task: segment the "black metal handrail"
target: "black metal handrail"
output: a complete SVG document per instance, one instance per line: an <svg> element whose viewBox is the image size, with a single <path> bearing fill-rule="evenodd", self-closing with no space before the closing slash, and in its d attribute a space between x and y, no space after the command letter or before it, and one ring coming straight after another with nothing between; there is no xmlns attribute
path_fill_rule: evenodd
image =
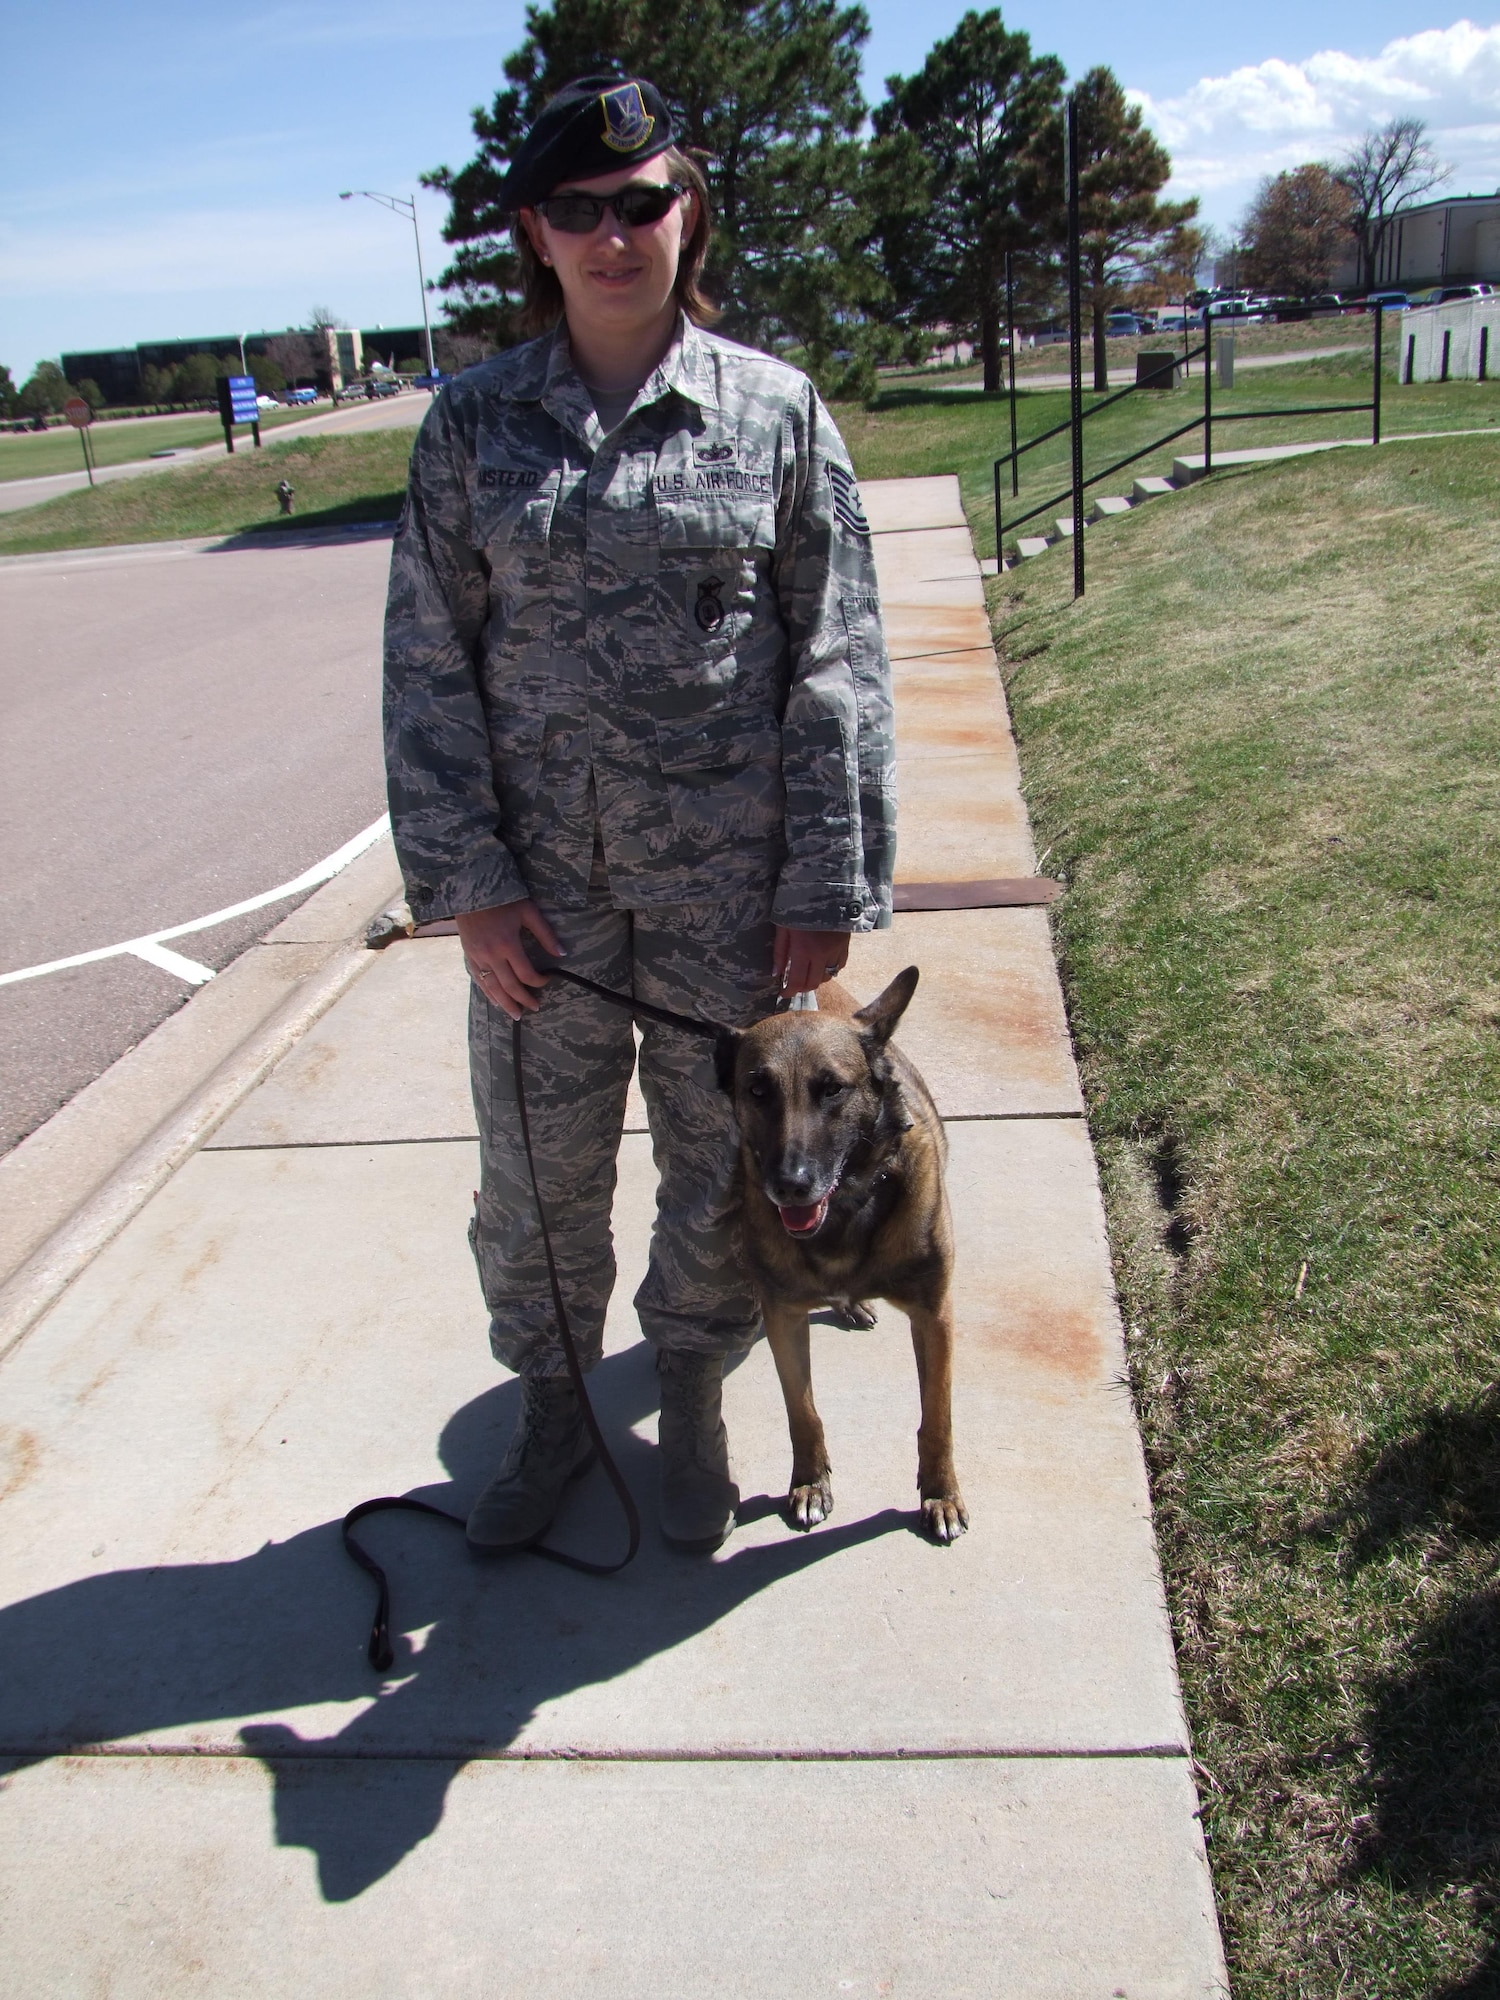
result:
<svg viewBox="0 0 1500 2000"><path fill-rule="evenodd" d="M1081 545L1083 522L1083 492L1200 427L1204 434L1204 475L1213 471L1213 364L1209 353L1213 323L1206 321L1202 345L1172 362L1173 370L1203 356L1203 407L1200 415L1085 478L1082 469L1082 427L1086 420L1143 389L1155 387L1150 378L1126 386L1083 409L1081 397L1081 326L1070 323L1070 418L1017 446L1015 439L1014 390L1014 329L1011 333L1012 450L993 462L997 565L1004 565L1004 532L1001 487L1001 469L1011 468L1013 497L1018 493L1017 468L1021 456L1062 433L1072 433L1072 470L1069 487L1010 521L1010 533L1072 498L1074 540ZM1383 308L1377 303L1374 309L1371 395L1363 401L1216 413L1219 422L1249 421L1324 414L1371 413L1373 445L1381 441ZM1075 549L1075 597L1083 594L1083 560L1080 546ZM1070 263L1077 258L1076 221L1071 232ZM1070 289L1076 300L1077 282Z"/></svg>

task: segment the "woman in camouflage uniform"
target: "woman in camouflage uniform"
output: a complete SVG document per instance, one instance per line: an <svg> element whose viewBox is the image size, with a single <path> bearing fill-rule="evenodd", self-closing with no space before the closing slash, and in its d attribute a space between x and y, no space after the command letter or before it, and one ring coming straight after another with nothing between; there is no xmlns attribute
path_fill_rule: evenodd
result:
<svg viewBox="0 0 1500 2000"><path fill-rule="evenodd" d="M634 1044L627 1015L533 967L526 940L608 987L704 1020L743 1026L842 967L850 933L889 923L894 817L890 688L867 525L843 443L809 381L793 367L708 333L715 312L697 288L710 228L703 175L675 146L667 107L645 80L593 76L566 87L541 113L506 180L534 339L464 373L438 397L418 436L392 567L386 629L386 742L393 829L415 919L456 917L471 977L470 1058L484 1167L472 1234L497 1356L522 1376L523 1415L508 1456L469 1517L475 1547L515 1548L543 1532L589 1445L562 1360L515 1104L509 1023L522 1017L535 1162L583 1366L597 1362L614 1269L609 1219ZM735 1131L706 1042L677 1029L643 1024L639 1071L661 1180L649 1271L634 1300L661 1374L662 1532L679 1547L713 1549L731 1528L736 1501L719 1404L724 1363L761 1332L736 1247Z"/></svg>

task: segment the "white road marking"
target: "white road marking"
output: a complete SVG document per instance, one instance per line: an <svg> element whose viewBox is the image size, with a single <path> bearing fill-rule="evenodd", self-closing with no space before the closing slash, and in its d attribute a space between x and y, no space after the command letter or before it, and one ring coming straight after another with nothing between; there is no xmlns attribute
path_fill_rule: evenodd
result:
<svg viewBox="0 0 1500 2000"><path fill-rule="evenodd" d="M215 976L213 969L155 942L146 942L133 946L131 954L160 969L194 984L203 984Z"/></svg>
<svg viewBox="0 0 1500 2000"><path fill-rule="evenodd" d="M55 972L128 954L137 956L196 984L213 975L209 969L176 953L161 951L164 941L207 929L316 887L331 879L389 831L389 814L385 814L331 855L288 883L200 918L112 945L0 975L0 987Z"/></svg>

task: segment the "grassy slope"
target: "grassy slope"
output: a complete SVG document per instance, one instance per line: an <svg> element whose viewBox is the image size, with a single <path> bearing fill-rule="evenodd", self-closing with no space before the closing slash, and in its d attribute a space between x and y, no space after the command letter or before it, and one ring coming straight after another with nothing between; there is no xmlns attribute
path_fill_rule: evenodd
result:
<svg viewBox="0 0 1500 2000"><path fill-rule="evenodd" d="M304 436L249 452L69 494L35 508L0 516L0 555L64 548L177 539L260 530L274 531L281 518L274 487L284 477L295 487L296 515L284 525L295 528L394 518L400 509L415 432L401 428L349 436Z"/></svg>
<svg viewBox="0 0 1500 2000"><path fill-rule="evenodd" d="M982 554L994 554L992 462L1009 445L1007 401L973 392L914 389L890 392L873 413L842 406L837 415L862 477L878 477L927 472L957 472ZM1365 357L1355 355L1240 374L1234 391L1214 395L1217 414L1308 403L1358 401L1369 393L1370 371ZM1199 414L1202 377L1196 374L1190 383L1170 393L1133 396L1086 424L1087 472L1103 467ZM1386 380L1383 424L1387 433L1500 423L1500 383L1399 386ZM1223 423L1215 428L1215 451L1308 439L1369 437L1369 417L1354 415ZM1067 439L1064 435L1024 457L1021 500L1003 499L1007 518L1056 495L1068 482ZM1067 417L1066 391L1035 391L1020 397L1019 435L1023 443ZM1137 475L1168 472L1174 455L1202 450L1201 431L1168 446L1095 490L1126 492ZM1045 532L1045 518L1024 532Z"/></svg>
<svg viewBox="0 0 1500 2000"><path fill-rule="evenodd" d="M1495 968L1500 828L1500 438L1319 458L1222 478L1090 533L1088 598L1072 605L1069 563L1047 556L991 585L1036 837L1071 885L1057 918L1068 998L1101 1157L1171 1602L1237 1996L1490 1994L1500 1988L1500 1589L1500 989Z"/></svg>
<svg viewBox="0 0 1500 2000"><path fill-rule="evenodd" d="M222 424L214 414L190 414L175 418L97 422L90 429L90 441L96 465L103 466L149 458L151 452L222 443ZM42 433L0 435L0 482L83 471L82 447L72 427L58 427ZM309 413L305 408L262 413L262 435L284 424L304 420ZM248 429L236 428L236 449L253 448Z"/></svg>

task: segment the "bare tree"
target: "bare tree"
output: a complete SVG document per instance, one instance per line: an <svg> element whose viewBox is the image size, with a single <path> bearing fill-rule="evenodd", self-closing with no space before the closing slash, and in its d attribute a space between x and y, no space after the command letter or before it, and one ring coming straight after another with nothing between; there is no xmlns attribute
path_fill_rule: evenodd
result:
<svg viewBox="0 0 1500 2000"><path fill-rule="evenodd" d="M1425 122L1415 117L1401 117L1365 134L1349 151L1337 170L1337 177L1348 191L1351 203L1350 228L1359 247L1360 286L1366 291L1374 284L1379 254L1392 219L1450 176L1453 169L1441 162L1426 135Z"/></svg>

